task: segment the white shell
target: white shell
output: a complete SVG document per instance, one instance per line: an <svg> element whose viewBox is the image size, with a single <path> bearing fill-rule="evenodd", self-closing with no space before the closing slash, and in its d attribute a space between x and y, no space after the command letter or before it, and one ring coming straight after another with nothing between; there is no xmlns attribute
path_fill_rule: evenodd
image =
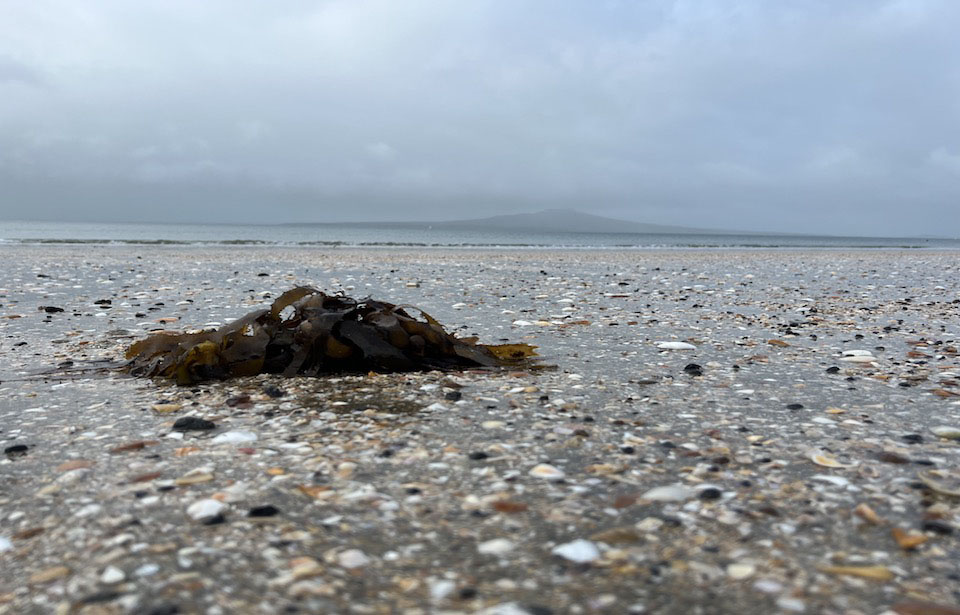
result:
<svg viewBox="0 0 960 615"><path fill-rule="evenodd" d="M935 435L941 438L950 439L960 439L960 427L954 426L934 426L930 431Z"/></svg>
<svg viewBox="0 0 960 615"><path fill-rule="evenodd" d="M224 510L225 506L222 502L212 499L203 499L195 502L187 508L187 514L195 520L199 521L209 519L217 516Z"/></svg>
<svg viewBox="0 0 960 615"><path fill-rule="evenodd" d="M664 350L695 350L697 346L684 342L657 342L657 348Z"/></svg>
<svg viewBox="0 0 960 615"><path fill-rule="evenodd" d="M641 497L643 499L665 502L673 502L682 501L694 497L697 493L695 489L681 484L672 484L653 488L644 493Z"/></svg>
<svg viewBox="0 0 960 615"><path fill-rule="evenodd" d="M549 464L538 464L529 471L529 475L535 477L550 480L560 480L565 477L565 473L561 470Z"/></svg>
<svg viewBox="0 0 960 615"><path fill-rule="evenodd" d="M210 441L214 444L236 444L255 442L258 438L257 434L247 431L227 431L216 436Z"/></svg>

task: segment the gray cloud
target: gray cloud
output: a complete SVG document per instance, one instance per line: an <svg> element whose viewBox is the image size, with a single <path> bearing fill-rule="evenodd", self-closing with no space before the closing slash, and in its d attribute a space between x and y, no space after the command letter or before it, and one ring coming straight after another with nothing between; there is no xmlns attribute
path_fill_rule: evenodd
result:
<svg viewBox="0 0 960 615"><path fill-rule="evenodd" d="M648 222L716 227L868 234L960 234L960 49L954 41L960 6L951 0L742 2L447 2L375 0L270 3L92 0L73 2L36 1L8 6L0 30L0 209L2 217L150 220L242 221L458 217L561 206Z"/></svg>

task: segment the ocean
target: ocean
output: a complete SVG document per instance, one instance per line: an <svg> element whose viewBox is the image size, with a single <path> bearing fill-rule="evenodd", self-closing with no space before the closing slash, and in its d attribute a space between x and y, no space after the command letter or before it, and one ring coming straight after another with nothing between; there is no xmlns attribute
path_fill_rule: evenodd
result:
<svg viewBox="0 0 960 615"><path fill-rule="evenodd" d="M462 248L585 249L718 248L853 248L960 249L960 239L938 238L857 237L804 235L722 234L678 234L515 232L496 230L397 227L389 225L309 224L293 225L161 224L0 221L0 244L94 244L238 246L369 247Z"/></svg>

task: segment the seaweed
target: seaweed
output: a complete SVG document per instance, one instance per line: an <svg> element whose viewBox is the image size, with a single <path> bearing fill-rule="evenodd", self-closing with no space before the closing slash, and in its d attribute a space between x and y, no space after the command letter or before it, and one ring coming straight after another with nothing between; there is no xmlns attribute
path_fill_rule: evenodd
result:
<svg viewBox="0 0 960 615"><path fill-rule="evenodd" d="M366 298L359 300L343 295L329 295L312 287L295 287L279 296L268 309L260 309L217 329L191 333L159 332L133 344L126 350L127 368L133 376L170 378L183 385L262 373L276 373L288 376L317 376L330 373L355 372L401 372L523 365L535 360L535 347L524 343L495 345L478 344L476 338L458 338L445 330L437 320L419 308Z"/></svg>

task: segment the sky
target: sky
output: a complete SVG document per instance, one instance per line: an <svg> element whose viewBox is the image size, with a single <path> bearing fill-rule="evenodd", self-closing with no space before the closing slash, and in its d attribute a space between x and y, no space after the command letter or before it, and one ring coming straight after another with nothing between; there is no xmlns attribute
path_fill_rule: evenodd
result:
<svg viewBox="0 0 960 615"><path fill-rule="evenodd" d="M960 3L955 0L589 0L330 0L267 2L224 0L0 0L0 219L253 223L314 221L459 219L563 207L641 222L713 228L841 234L960 236Z"/></svg>

